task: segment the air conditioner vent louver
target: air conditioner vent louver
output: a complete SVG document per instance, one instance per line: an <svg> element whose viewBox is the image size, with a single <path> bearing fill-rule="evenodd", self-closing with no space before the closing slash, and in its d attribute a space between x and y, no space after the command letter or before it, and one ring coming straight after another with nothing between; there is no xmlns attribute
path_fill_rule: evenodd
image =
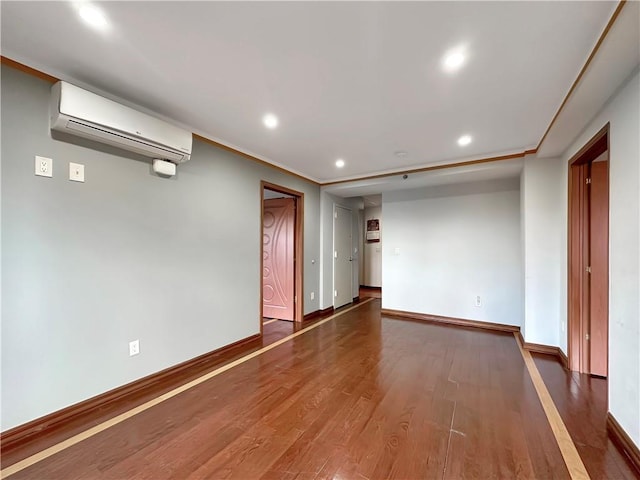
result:
<svg viewBox="0 0 640 480"><path fill-rule="evenodd" d="M111 145L149 157L167 160L176 163L184 162L190 159L192 144L192 134L161 120L64 82L58 82L52 87L51 110L51 129L68 133Z"/></svg>
<svg viewBox="0 0 640 480"><path fill-rule="evenodd" d="M66 129L76 132L80 135L88 138L101 137L101 142L117 146L133 152L159 159L164 159L179 163L183 161L183 154L155 146L142 140L134 140L127 136L103 129L84 124L69 119Z"/></svg>

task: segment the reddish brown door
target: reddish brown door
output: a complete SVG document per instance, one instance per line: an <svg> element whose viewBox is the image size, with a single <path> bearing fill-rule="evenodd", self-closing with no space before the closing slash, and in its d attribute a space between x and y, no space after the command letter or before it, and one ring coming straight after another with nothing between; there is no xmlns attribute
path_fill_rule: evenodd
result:
<svg viewBox="0 0 640 480"><path fill-rule="evenodd" d="M263 317L294 321L294 237L295 215L295 199L291 198L264 199L263 227Z"/></svg>
<svg viewBox="0 0 640 480"><path fill-rule="evenodd" d="M569 252L568 299L568 347L569 367L580 372L601 376L608 376L608 327L609 263L608 259L609 239L609 180L608 176L609 162L608 158L609 144L608 138L609 125L607 124L577 153L569 161L570 168L569 183L569 213L568 248Z"/></svg>
<svg viewBox="0 0 640 480"><path fill-rule="evenodd" d="M588 274L585 268L589 265L588 252L588 219L588 195L586 181L588 177L588 164L571 165L569 179L569 285L569 356L570 368L581 372L588 373L588 356L589 352L588 341L589 289Z"/></svg>
<svg viewBox="0 0 640 480"><path fill-rule="evenodd" d="M599 161L591 163L590 206L589 204L590 217L589 221L590 227L590 293L589 297L590 307L589 357L590 373L596 375L607 376L608 322L608 232L609 228L608 221L608 161Z"/></svg>

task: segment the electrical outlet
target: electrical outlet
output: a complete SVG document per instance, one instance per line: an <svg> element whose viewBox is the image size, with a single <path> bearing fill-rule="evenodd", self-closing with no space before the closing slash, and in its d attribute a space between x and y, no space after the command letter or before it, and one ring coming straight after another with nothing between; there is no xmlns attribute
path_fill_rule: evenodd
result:
<svg viewBox="0 0 640 480"><path fill-rule="evenodd" d="M313 301L315 297L315 292L311 292L310 295L310 300L312 300Z"/></svg>
<svg viewBox="0 0 640 480"><path fill-rule="evenodd" d="M130 356L134 356L139 354L140 353L140 349L139 340L135 340L130 342L129 343L129 352Z"/></svg>
<svg viewBox="0 0 640 480"><path fill-rule="evenodd" d="M475 302L475 306L477 307L481 307L482 303L481 302L481 298L480 296L476 296Z"/></svg>
<svg viewBox="0 0 640 480"><path fill-rule="evenodd" d="M35 156L35 175L39 176L48 177L52 177L52 165L53 159L39 156Z"/></svg>

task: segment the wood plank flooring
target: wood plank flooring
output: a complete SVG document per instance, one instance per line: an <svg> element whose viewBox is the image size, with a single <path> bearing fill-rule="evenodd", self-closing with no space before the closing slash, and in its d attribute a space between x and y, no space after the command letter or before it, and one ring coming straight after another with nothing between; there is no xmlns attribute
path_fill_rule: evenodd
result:
<svg viewBox="0 0 640 480"><path fill-rule="evenodd" d="M313 479L336 478L353 479L566 478L570 477L513 336L509 334L380 317L380 300L374 300L329 321L51 457L12 475L10 479L187 479L216 478ZM264 344L272 343L303 327L286 321L265 325Z"/></svg>
<svg viewBox="0 0 640 480"><path fill-rule="evenodd" d="M301 323L278 321L266 328L262 337L256 340L215 355L193 367L169 378L161 382L156 382L135 396L111 402L63 424L51 430L40 434L15 448L7 449L3 443L0 460L3 469L39 452L68 439L86 430L166 393L175 388L263 348L276 342L294 333L317 323L332 315L326 314Z"/></svg>
<svg viewBox="0 0 640 480"><path fill-rule="evenodd" d="M640 478L640 472L636 472L632 466L607 435L606 426L607 402L607 383L606 379L564 370L558 360L553 356L541 354L532 354L539 371L568 430L591 478L628 479Z"/></svg>
<svg viewBox="0 0 640 480"><path fill-rule="evenodd" d="M379 301L374 301L327 323L54 456L16 474L10 478L127 478L148 479L171 478L392 478L566 478L568 474L512 336L379 317Z"/></svg>

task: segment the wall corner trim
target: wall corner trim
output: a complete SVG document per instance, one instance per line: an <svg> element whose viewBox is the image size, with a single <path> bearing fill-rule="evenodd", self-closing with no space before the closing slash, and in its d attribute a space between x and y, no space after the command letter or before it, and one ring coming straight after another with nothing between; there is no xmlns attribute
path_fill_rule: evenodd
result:
<svg viewBox="0 0 640 480"><path fill-rule="evenodd" d="M636 445L634 443L625 431L610 412L607 412L606 426L607 432L614 443L624 454L636 470L636 471L640 476L640 448Z"/></svg>
<svg viewBox="0 0 640 480"><path fill-rule="evenodd" d="M520 332L520 327L512 325L500 324L482 321L464 319L428 314L381 308L381 316L388 316L433 323L437 323L455 326L475 328L487 330L506 332L512 333L515 332Z"/></svg>
<svg viewBox="0 0 640 480"><path fill-rule="evenodd" d="M627 2L627 0L619 0L617 6L597 41L585 63L575 79L566 95L549 124L538 144L534 151L538 151L541 147L556 121L562 111L583 77L615 22L619 16L620 12Z"/></svg>
<svg viewBox="0 0 640 480"><path fill-rule="evenodd" d="M50 83L56 83L59 79L55 77L38 70L16 61L4 56L0 56L0 64L8 66L25 73L36 77L44 80Z"/></svg>

